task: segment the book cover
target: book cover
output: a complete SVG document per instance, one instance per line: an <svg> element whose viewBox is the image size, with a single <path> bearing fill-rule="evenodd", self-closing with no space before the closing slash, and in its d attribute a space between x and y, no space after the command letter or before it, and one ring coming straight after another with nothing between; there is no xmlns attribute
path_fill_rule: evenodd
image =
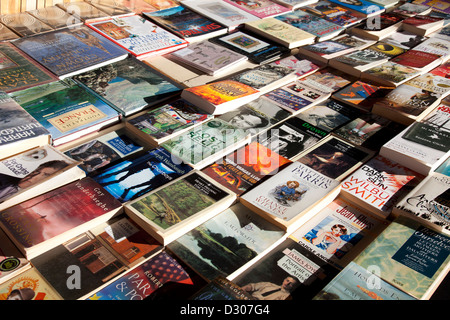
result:
<svg viewBox="0 0 450 320"><path fill-rule="evenodd" d="M441 57L442 56L435 54L411 49L406 52L402 54L391 59L391 61L402 65L411 67L416 68L424 68L431 65L432 66L437 63L439 64L442 62Z"/></svg>
<svg viewBox="0 0 450 320"><path fill-rule="evenodd" d="M380 219L339 196L323 209L314 217L298 229L293 232L289 237L297 242L306 249L330 264L341 270L349 263L369 244L373 241L384 228L388 225L387 221Z"/></svg>
<svg viewBox="0 0 450 320"><path fill-rule="evenodd" d="M218 276L204 286L198 291L189 298L192 300L197 300L195 301L204 300L253 300L248 293L243 290L233 282L222 276Z"/></svg>
<svg viewBox="0 0 450 320"><path fill-rule="evenodd" d="M94 294L87 298L87 300L121 300L125 301L138 300L143 300L154 292L166 285L173 283L181 283L193 285L193 283L190 276L176 260L166 252L161 253L128 272L107 286L101 289Z"/></svg>
<svg viewBox="0 0 450 320"><path fill-rule="evenodd" d="M202 167L204 163L210 163L220 157L229 150L246 141L248 136L244 130L233 126L219 119L213 119L191 129L186 132L167 141L161 144L162 147L185 163Z"/></svg>
<svg viewBox="0 0 450 320"><path fill-rule="evenodd" d="M353 27L361 30L366 31L370 34L370 33L375 34L379 33L380 35L384 31L396 31L391 27L399 27L401 22L404 20L404 17L398 14L391 12L388 13L382 13L372 20L368 20L359 24ZM352 32L354 31L352 28Z"/></svg>
<svg viewBox="0 0 450 320"><path fill-rule="evenodd" d="M103 20L96 22L87 24L87 26L93 29L100 35L105 37L114 43L120 46L137 58L142 59L152 56L167 53L181 48L187 46L187 42L183 39L161 27L147 20L143 17L135 15L116 18L112 18L108 20Z"/></svg>
<svg viewBox="0 0 450 320"><path fill-rule="evenodd" d="M438 22L443 21L443 19L438 17L433 17L429 15L414 15L416 16L406 18L402 23L418 27L422 27L426 28L427 25L430 24Z"/></svg>
<svg viewBox="0 0 450 320"><path fill-rule="evenodd" d="M443 61L447 61L449 59L450 55L450 40L447 40L431 37L428 38L416 46L415 45L414 50L440 55Z"/></svg>
<svg viewBox="0 0 450 320"><path fill-rule="evenodd" d="M322 89L322 90L327 91L331 93L340 89L344 87L352 82L358 80L350 76L346 73L342 71L336 69L332 67L325 67L325 68L318 70L312 74L308 75L306 78L308 82L317 87L323 88L327 88L326 90Z"/></svg>
<svg viewBox="0 0 450 320"><path fill-rule="evenodd" d="M108 15L112 17L117 16L131 15L135 13L128 7L115 0L90 0L90 4Z"/></svg>
<svg viewBox="0 0 450 320"><path fill-rule="evenodd" d="M303 45L302 50L306 50L310 52L316 53L319 56L323 56L327 57L329 55L336 54L340 52L344 52L345 53L349 51L353 48L353 47L340 43L336 40L332 39L334 40L322 41L324 42L319 42L309 45L304 46Z"/></svg>
<svg viewBox="0 0 450 320"><path fill-rule="evenodd" d="M245 291L249 293L256 300L310 300L330 281L336 276L338 272L336 268L326 263L318 257L304 248L294 240L288 238L281 243L260 259L246 271L234 279L231 280L238 285Z"/></svg>
<svg viewBox="0 0 450 320"><path fill-rule="evenodd" d="M221 161L216 161L201 170L202 172L214 179L217 182L221 184L235 193L239 196L259 183L265 178L276 174L284 166L290 162L288 159L269 149L256 141L254 141L249 144L223 157Z"/></svg>
<svg viewBox="0 0 450 320"><path fill-rule="evenodd" d="M365 269L351 261L348 266L347 266L316 295L312 300L323 300L374 301L397 301L416 300L416 299L386 282L376 274L370 271L372 269Z"/></svg>
<svg viewBox="0 0 450 320"><path fill-rule="evenodd" d="M1 212L0 219L2 227L28 259L32 259L42 251L48 250L71 238L70 233L81 233L93 223L99 223L112 217L121 208L121 204L97 183L90 178L84 178L11 207Z"/></svg>
<svg viewBox="0 0 450 320"><path fill-rule="evenodd" d="M0 90L7 92L7 93L25 89L29 87L47 83L57 80L57 78L32 60L8 42L0 43Z"/></svg>
<svg viewBox="0 0 450 320"><path fill-rule="evenodd" d="M21 38L12 43L50 71L61 79L67 77L77 74L92 68L118 60L123 59L127 56L127 52L99 34L85 26L81 26L73 28L66 28L38 35Z"/></svg>
<svg viewBox="0 0 450 320"><path fill-rule="evenodd" d="M433 285L445 276L448 271L450 258L448 245L450 240L448 236L441 234L430 229L413 220L404 217L400 217L393 221L353 262L366 269L376 266L377 274L384 280L416 298L417 299L428 299L433 289Z"/></svg>
<svg viewBox="0 0 450 320"><path fill-rule="evenodd" d="M135 199L185 174L192 170L189 166L183 164L177 163L167 151L161 148L157 148L148 151L144 154L122 161L94 176L93 179L101 185L113 196L122 203Z"/></svg>
<svg viewBox="0 0 450 320"><path fill-rule="evenodd" d="M128 116L156 103L163 101L180 93L181 89L180 85L166 77L146 64L134 58L128 58L73 77L77 81L90 90L96 93L125 116Z"/></svg>
<svg viewBox="0 0 450 320"><path fill-rule="evenodd" d="M74 139L75 135L81 136L86 132L98 131L102 127L115 122L119 122L119 115L117 111L102 100L102 99L86 90L69 78L15 92L9 94L15 101L29 113L50 132L53 141L53 145L57 146Z"/></svg>
<svg viewBox="0 0 450 320"><path fill-rule="evenodd" d="M421 71L413 68L395 63L391 61L387 61L378 66L376 66L364 71L362 74L361 80L372 80L388 86L390 85L397 86L421 74Z"/></svg>
<svg viewBox="0 0 450 320"><path fill-rule="evenodd" d="M409 17L413 16L426 14L430 12L432 10L429 6L422 4L415 3L411 3L407 2L402 4L394 9L393 8L393 12Z"/></svg>
<svg viewBox="0 0 450 320"><path fill-rule="evenodd" d="M428 38L421 36L414 33L403 30L397 30L397 31L384 38L383 37L383 42L394 44L394 45L408 49L411 49L418 45L422 42Z"/></svg>
<svg viewBox="0 0 450 320"><path fill-rule="evenodd" d="M2 41L18 39L20 36L15 33L10 29L5 26L6 25L0 24L0 41Z"/></svg>
<svg viewBox="0 0 450 320"><path fill-rule="evenodd" d="M0 16L0 21L9 28L11 29L22 37L40 34L54 30L53 28L42 21L36 18L27 12L19 12L17 13L4 14Z"/></svg>
<svg viewBox="0 0 450 320"><path fill-rule="evenodd" d="M382 156L378 155L362 165L342 181L341 192L342 196L362 205L366 208L382 217L387 218L398 201L413 189L424 177L424 176Z"/></svg>
<svg viewBox="0 0 450 320"><path fill-rule="evenodd" d="M274 226L267 221L240 204L239 203L234 205L202 224L185 234L168 245L167 249L186 263L189 267L197 272L209 282L219 276L228 276L267 250L283 237L285 233L282 229Z"/></svg>
<svg viewBox="0 0 450 320"><path fill-rule="evenodd" d="M82 24L82 21L77 17L71 14L66 11L55 5L27 11L27 12L54 29L59 29L71 26L80 25Z"/></svg>
<svg viewBox="0 0 450 320"><path fill-rule="evenodd" d="M12 278L17 275L31 268L31 264L17 248L4 232L0 228L0 284L4 283Z"/></svg>
<svg viewBox="0 0 450 320"><path fill-rule="evenodd" d="M352 10L344 6L338 4L320 0L317 2L304 7L303 9L331 22L346 28L351 26L366 18L364 15L354 10Z"/></svg>
<svg viewBox="0 0 450 320"><path fill-rule="evenodd" d="M448 13L446 14L450 13L450 8L447 2L442 0L414 0L414 3L418 4L422 4L430 7L439 12Z"/></svg>
<svg viewBox="0 0 450 320"><path fill-rule="evenodd" d="M107 18L108 14L99 9L88 2L82 1L73 1L69 3L57 3L56 5L71 14L77 17L81 21L85 22L98 19Z"/></svg>
<svg viewBox="0 0 450 320"><path fill-rule="evenodd" d="M365 14L367 17L376 15L381 13L385 11L385 8L372 2L365 0L352 1L350 0L330 0L330 2L343 6L361 13Z"/></svg>
<svg viewBox="0 0 450 320"><path fill-rule="evenodd" d="M392 88L388 88L374 85L363 81L358 80L336 92L332 96L332 98L345 103L351 106L354 106L368 112L372 110L374 104L381 100L392 92Z"/></svg>
<svg viewBox="0 0 450 320"><path fill-rule="evenodd" d="M279 4L269 0L248 1L226 0L224 1L232 5L261 19L276 16L285 12L289 11L289 9Z"/></svg>
<svg viewBox="0 0 450 320"><path fill-rule="evenodd" d="M159 25L189 42L195 41L196 38L216 36L218 33L223 34L227 32L227 28L211 19L207 16L204 16L182 5L153 12L144 13L145 16Z"/></svg>

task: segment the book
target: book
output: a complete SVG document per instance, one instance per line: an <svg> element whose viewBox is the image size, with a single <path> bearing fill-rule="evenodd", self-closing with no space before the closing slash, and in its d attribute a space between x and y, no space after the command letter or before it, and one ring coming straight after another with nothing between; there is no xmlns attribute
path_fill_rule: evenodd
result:
<svg viewBox="0 0 450 320"><path fill-rule="evenodd" d="M75 1L68 3L58 3L55 5L75 16L80 20L84 22L89 22L109 17L108 13L105 12L94 6L90 2L80 1Z"/></svg>
<svg viewBox="0 0 450 320"><path fill-rule="evenodd" d="M301 154L297 157L294 160L330 178L341 181L352 172L359 168L362 164L366 162L373 156L373 152L351 144L333 136L329 136L321 141L305 153Z"/></svg>
<svg viewBox="0 0 450 320"><path fill-rule="evenodd" d="M346 200L339 195L338 197L298 229L288 236L297 242L306 249L314 254L323 260L341 270L345 268L352 260L386 228L389 223L387 220L381 219L367 211Z"/></svg>
<svg viewBox="0 0 450 320"><path fill-rule="evenodd" d="M133 200L159 187L172 181L177 178L186 174L192 170L189 166L177 163L177 159L173 159L171 155L165 150L161 148L156 148L148 151L141 155L139 154L131 158L124 160L92 177L98 183L110 194L119 201L123 203Z"/></svg>
<svg viewBox="0 0 450 320"><path fill-rule="evenodd" d="M161 144L161 147L165 149L173 155L175 162L188 164L194 168L199 170L213 162L221 158L233 150L235 150L249 142L250 137L244 130L231 125L224 121L219 119L213 119L188 130L184 133L174 137Z"/></svg>
<svg viewBox="0 0 450 320"><path fill-rule="evenodd" d="M390 160L382 156L378 155L365 163L342 181L341 190L342 197L350 201L383 218L388 218L397 202L413 189L424 177L424 176L396 162Z"/></svg>
<svg viewBox="0 0 450 320"><path fill-rule="evenodd" d="M402 65L411 67L426 72L439 66L442 62L442 58L440 55L413 49L411 49L406 52L391 59L391 61Z"/></svg>
<svg viewBox="0 0 450 320"><path fill-rule="evenodd" d="M144 149L144 144L142 144L129 134L123 127L122 128L108 132L103 132L103 129L98 136L83 143L78 144L75 146L66 148L60 148L67 156L80 162L79 167L85 171L87 175L93 175L97 172L101 171L117 163L123 159L128 158Z"/></svg>
<svg viewBox="0 0 450 320"><path fill-rule="evenodd" d="M448 201L449 185L450 181L449 176L441 172L430 172L418 185L397 202L392 210L392 217L405 216L410 219L414 219L430 228L448 235L450 234L450 226L448 217L449 205Z"/></svg>
<svg viewBox="0 0 450 320"><path fill-rule="evenodd" d="M145 17L176 35L184 39L190 43L202 40L227 33L227 28L206 16L200 14L181 4L178 6L166 9L152 12L144 13Z"/></svg>
<svg viewBox="0 0 450 320"><path fill-rule="evenodd" d="M376 40L380 40L393 33L400 29L402 25L402 21L405 20L403 16L394 12L390 12L386 13L382 13L378 16L375 16L352 27L350 31L351 33L362 37L371 39Z"/></svg>
<svg viewBox="0 0 450 320"><path fill-rule="evenodd" d="M450 56L450 40L446 40L437 38L429 37L429 38L425 40L413 48L416 50L430 53L440 55L443 63L447 62L449 60Z"/></svg>
<svg viewBox="0 0 450 320"><path fill-rule="evenodd" d="M439 17L433 17L429 14L430 15L414 15L416 16L406 18L402 23L402 28L407 31L423 36L427 36L443 27L444 19Z"/></svg>
<svg viewBox="0 0 450 320"><path fill-rule="evenodd" d="M257 34L261 36L265 37L289 49L291 49L305 45L311 44L315 42L315 36L312 34L302 30L284 22L277 19L273 17L269 17L255 21L244 23L244 29L252 31Z"/></svg>
<svg viewBox="0 0 450 320"><path fill-rule="evenodd" d="M413 220L404 217L400 217L395 220L366 248L360 254L354 261L358 265L369 270L372 266L376 266L375 272L385 281L398 288L408 294L419 300L427 300L437 286L447 273L450 266L449 261L450 258L447 245L449 238L445 235L428 228ZM429 253L431 249L433 254Z"/></svg>
<svg viewBox="0 0 450 320"><path fill-rule="evenodd" d="M260 94L259 90L240 82L226 79L211 82L203 85L200 85L183 89L180 97L213 115L219 115L237 108L257 98Z"/></svg>
<svg viewBox="0 0 450 320"><path fill-rule="evenodd" d="M37 272L35 268L31 268L27 270L6 282L0 285L0 300L62 300L62 298L53 287L49 285L47 281Z"/></svg>
<svg viewBox="0 0 450 320"><path fill-rule="evenodd" d="M253 21L259 19L258 17L231 4L227 2L219 0L209 1L211 0L183 0L182 4L192 10L207 17L228 28L228 31L232 31L238 28L246 22Z"/></svg>
<svg viewBox="0 0 450 320"><path fill-rule="evenodd" d="M305 249L293 239L287 238L281 243L260 259L250 268L245 271L237 277L231 280L251 295L254 300L291 300L295 301L310 300L330 281L338 274L338 270L334 267L322 260L313 253Z"/></svg>
<svg viewBox="0 0 450 320"><path fill-rule="evenodd" d="M48 6L27 11L31 15L43 22L47 25L54 29L61 29L67 27L72 27L77 25L81 25L83 23L78 17L71 14L57 6L53 5L54 6Z"/></svg>
<svg viewBox="0 0 450 320"><path fill-rule="evenodd" d="M338 4L327 1L320 0L312 4L306 6L302 8L311 13L315 14L320 17L343 27L348 28L361 21L367 17L365 15L353 10Z"/></svg>
<svg viewBox="0 0 450 320"><path fill-rule="evenodd" d="M312 4L317 3L318 0L277 0L273 2L275 2L284 6L292 10L295 10L302 7L308 6Z"/></svg>
<svg viewBox="0 0 450 320"><path fill-rule="evenodd" d="M65 78L123 59L127 57L127 52L113 43L103 37L86 26L80 26L78 27L61 29L38 35L21 38L11 43L17 47L61 79Z"/></svg>
<svg viewBox="0 0 450 320"><path fill-rule="evenodd" d="M190 298L190 300L200 301L223 300L253 300L248 293L231 281L226 278L227 277L219 276L209 282L199 290L193 294Z"/></svg>
<svg viewBox="0 0 450 320"><path fill-rule="evenodd" d="M10 93L11 97L49 131L51 135L53 145L58 146L78 138L88 133L98 131L102 128L115 123L119 122L119 113L113 108L106 103L99 97L91 93L79 85L73 80L69 78L67 79L53 82Z"/></svg>
<svg viewBox="0 0 450 320"><path fill-rule="evenodd" d="M68 157L50 145L41 146L4 159L0 161L0 211L11 206L53 189L55 189L75 180L82 179L85 175L81 169L77 167L78 162Z"/></svg>
<svg viewBox="0 0 450 320"><path fill-rule="evenodd" d="M275 19L282 21L290 25L312 34L316 37L315 40L319 42L327 40L333 38L339 34L344 31L344 27L329 21L321 17L317 16L302 9L299 9L286 13L276 16Z"/></svg>
<svg viewBox="0 0 450 320"><path fill-rule="evenodd" d="M389 86L396 87L409 80L418 76L424 72L413 68L401 65L392 61L388 61L368 69L361 73L361 81L373 81L373 83L384 86Z"/></svg>
<svg viewBox="0 0 450 320"><path fill-rule="evenodd" d="M155 24L138 15L133 15L117 18L112 18L86 24L90 28L113 43L119 46L135 57L141 60L154 56L168 53L187 46L188 42L182 38Z"/></svg>
<svg viewBox="0 0 450 320"><path fill-rule="evenodd" d="M210 75L216 75L222 72L227 71L231 68L241 65L241 63L247 61L248 57L219 45L209 41L200 41L202 42L192 43L187 47L171 53L170 58L172 58L176 61L193 67Z"/></svg>
<svg viewBox="0 0 450 320"><path fill-rule="evenodd" d="M416 300L411 296L386 282L376 274L370 271L372 269L365 269L351 261L347 266L320 291L312 300L343 300L352 301L356 300L361 301L399 301Z"/></svg>
<svg viewBox="0 0 450 320"><path fill-rule="evenodd" d="M40 195L2 211L0 217L1 227L25 256L29 260L55 247L77 235L97 225L110 219L121 211L121 204L97 183L90 178L86 177Z"/></svg>
<svg viewBox="0 0 450 320"><path fill-rule="evenodd" d="M428 38L403 30L398 30L381 40L383 41L383 42L392 44L407 49L411 49L418 45L422 42Z"/></svg>
<svg viewBox="0 0 450 320"><path fill-rule="evenodd" d="M308 75L305 79L309 82L315 86L324 88L323 87L327 88L326 92L327 90L331 94L336 91L357 80L358 79L342 71L329 66L318 70L312 74Z"/></svg>
<svg viewBox="0 0 450 320"><path fill-rule="evenodd" d="M122 215L100 224L87 232L82 233L54 248L32 259L31 262L36 269L65 300L82 300L114 281L126 272L161 252L162 246L152 237L126 216ZM67 278L68 270L77 269L77 289Z"/></svg>
<svg viewBox="0 0 450 320"><path fill-rule="evenodd" d="M210 178L199 171L195 170L167 184L160 187L149 193L126 204L124 208L127 215L162 244L166 246L191 230L197 227L229 207L236 200L236 195L224 187L216 183Z"/></svg>
<svg viewBox="0 0 450 320"><path fill-rule="evenodd" d="M240 197L240 202L250 209L274 224L281 227L289 233L297 229L335 198L339 192L339 182L297 161L288 165L279 172L253 188Z"/></svg>
<svg viewBox="0 0 450 320"><path fill-rule="evenodd" d="M257 3L249 1L225 0L224 1L236 7L257 17L261 19L267 18L269 17L273 17L286 12L290 10L279 3L269 0L259 0Z"/></svg>
<svg viewBox="0 0 450 320"><path fill-rule="evenodd" d="M426 15L430 13L432 9L432 8L426 5L416 3L412 2L407 2L402 4L394 9L393 8L393 12L400 14L407 17L410 17L418 15Z"/></svg>
<svg viewBox="0 0 450 320"><path fill-rule="evenodd" d="M2 159L25 151L38 146L42 146L51 143L50 132L41 124L35 119L23 108L7 94L3 91L0 90L0 159Z"/></svg>
<svg viewBox="0 0 450 320"><path fill-rule="evenodd" d="M240 29L223 36L214 37L207 40L209 41L218 44L248 57L249 61L258 64L260 64L274 61L289 54L289 49L277 44L274 42L248 32L243 32L241 27Z"/></svg>
<svg viewBox="0 0 450 320"><path fill-rule="evenodd" d="M47 83L58 80L57 78L40 65L35 62L21 51L8 42L0 43L0 90L1 90L7 93L25 89L29 87Z"/></svg>
<svg viewBox="0 0 450 320"><path fill-rule="evenodd" d="M417 4L421 4L426 5L432 8L432 10L439 12L446 13L450 13L447 3L444 2L446 1L438 0L433 1L431 0L414 0L413 3Z"/></svg>
<svg viewBox="0 0 450 320"><path fill-rule="evenodd" d="M132 9L127 6L117 1L113 0L90 0L90 4L105 13L110 17L115 17L120 16L131 15L135 13Z"/></svg>
<svg viewBox="0 0 450 320"><path fill-rule="evenodd" d="M377 5L379 5L383 7L387 10L397 6L400 1L398 0L372 0L369 2L372 2Z"/></svg>
<svg viewBox="0 0 450 320"><path fill-rule="evenodd" d="M134 58L129 58L80 74L71 78L89 90L100 96L125 117L169 99L181 93L182 88L179 84L163 75L159 72L148 65Z"/></svg>
<svg viewBox="0 0 450 320"><path fill-rule="evenodd" d="M450 157L448 157L444 162L437 167L434 171L437 172L441 173L445 175L450 176Z"/></svg>
<svg viewBox="0 0 450 320"><path fill-rule="evenodd" d="M0 23L0 41L13 40L18 39L20 36L7 27L3 24Z"/></svg>
<svg viewBox="0 0 450 320"><path fill-rule="evenodd" d="M162 6L176 6L175 2L171 0L165 1L140 0L139 0L89 0L94 5L98 3L106 5L125 7L133 12L137 14L141 14L144 12L149 12L159 10L160 6L158 6L157 2L161 2ZM162 4L163 1L166 5Z"/></svg>
<svg viewBox="0 0 450 320"><path fill-rule="evenodd" d="M213 116L198 108L184 99L176 99L175 101L167 103L151 110L142 112L126 120L125 125L129 130L138 136L156 146L202 123L212 119Z"/></svg>
<svg viewBox="0 0 450 320"><path fill-rule="evenodd" d="M0 228L0 238L1 242L0 249L0 264L1 268L0 277L0 284L4 283L8 281L12 278L31 268L31 264L17 248L4 232Z"/></svg>
<svg viewBox="0 0 450 320"><path fill-rule="evenodd" d="M45 23L26 12L20 12L16 13L6 14L0 16L0 22L4 24L22 37L39 34L47 32L54 30L54 29Z"/></svg>
<svg viewBox="0 0 450 320"><path fill-rule="evenodd" d="M170 286L170 284L180 284L193 285L192 279L185 269L180 265L178 261L166 252L162 252L135 268L129 271L107 286L97 291L85 300L121 300L125 301L138 300L144 300L165 286Z"/></svg>
<svg viewBox="0 0 450 320"><path fill-rule="evenodd" d="M366 17L367 18L378 15L384 12L385 8L382 6L366 0L360 0L356 1L350 0L330 0L330 2L343 6L361 13L365 15Z"/></svg>
<svg viewBox="0 0 450 320"><path fill-rule="evenodd" d="M442 28L434 33L429 36L432 37L442 39L449 41L450 39L450 27L448 24Z"/></svg>
<svg viewBox="0 0 450 320"><path fill-rule="evenodd" d="M207 221L168 244L167 249L209 282L220 276L233 278L253 262L258 255L263 255L284 238L285 232L280 228L275 227L267 221L251 211L241 204L237 203L213 217Z"/></svg>
<svg viewBox="0 0 450 320"><path fill-rule="evenodd" d="M409 125L416 121L419 121L435 108L450 92L450 84L449 79L432 73L425 73L402 84L389 92L383 97L373 104L372 112L402 124Z"/></svg>
<svg viewBox="0 0 450 320"><path fill-rule="evenodd" d="M252 142L228 154L219 161L216 161L202 169L201 171L219 183L232 191L239 197L248 190L255 186L268 177L277 174L281 168L290 163L288 159L266 147L256 141Z"/></svg>

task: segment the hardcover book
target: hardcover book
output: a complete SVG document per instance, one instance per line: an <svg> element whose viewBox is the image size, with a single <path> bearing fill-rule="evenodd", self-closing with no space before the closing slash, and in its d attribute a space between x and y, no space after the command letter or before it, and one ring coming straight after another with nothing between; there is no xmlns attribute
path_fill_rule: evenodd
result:
<svg viewBox="0 0 450 320"><path fill-rule="evenodd" d="M127 160L122 161L115 165L94 176L93 179L97 182L114 197L122 203L128 202L141 196L187 173L192 170L189 166L175 162L171 155L165 150L161 148L148 150L145 154L136 156Z"/></svg>
<svg viewBox="0 0 450 320"><path fill-rule="evenodd" d="M101 36L116 44L138 59L144 59L152 56L165 54L187 46L188 42L182 38L153 23L138 15L134 15L117 18L113 18L92 23L86 24Z"/></svg>
<svg viewBox="0 0 450 320"><path fill-rule="evenodd" d="M227 189L215 183L212 179L200 172L195 170L125 205L125 212L139 225L154 237L162 244L166 246L186 233L202 224L227 208L236 200L236 195Z"/></svg>
<svg viewBox="0 0 450 320"><path fill-rule="evenodd" d="M4 92L0 90L0 159L2 159L25 151L38 146L42 146L51 143L49 131L8 95Z"/></svg>
<svg viewBox="0 0 450 320"><path fill-rule="evenodd" d="M217 276L233 277L252 263L258 255L263 255L278 242L282 240L285 233L282 229L274 226L267 221L251 211L241 204L237 203L170 243L167 249L208 281L213 281Z"/></svg>
<svg viewBox="0 0 450 320"><path fill-rule="evenodd" d="M424 176L382 156L378 155L364 164L342 181L341 189L342 187L341 196L354 203L383 218L387 218L398 201L404 197L409 192L424 178Z"/></svg>
<svg viewBox="0 0 450 320"><path fill-rule="evenodd" d="M166 77L146 64L134 58L128 58L73 77L73 79L85 86L85 87L101 97L120 112L125 117L130 115L168 99L180 93L182 89L180 85Z"/></svg>
<svg viewBox="0 0 450 320"><path fill-rule="evenodd" d="M373 266L377 266L377 271L380 277L387 282L418 299L428 299L440 282L448 272L450 265L449 245L450 238L445 235L428 228L413 220L403 217L399 217L390 224L354 261L358 265L368 270Z"/></svg>
<svg viewBox="0 0 450 320"><path fill-rule="evenodd" d="M21 38L12 43L50 71L61 79L68 77L123 59L127 57L127 52L99 34L85 26L80 26L73 28L66 28L38 35Z"/></svg>
<svg viewBox="0 0 450 320"><path fill-rule="evenodd" d="M240 199L241 203L253 211L257 213L274 224L281 227L288 232L294 231L332 201L337 195L339 191L339 182L297 161L289 165L276 174L245 193Z"/></svg>
<svg viewBox="0 0 450 320"><path fill-rule="evenodd" d="M77 25L81 25L83 23L78 17L71 14L66 11L55 5L27 11L30 14L43 22L54 29L61 29L67 27L72 27Z"/></svg>
<svg viewBox="0 0 450 320"><path fill-rule="evenodd" d="M9 95L50 132L54 146L58 146L78 138L88 133L98 131L102 128L119 121L119 113L100 98L86 90L69 78L11 93Z"/></svg>
<svg viewBox="0 0 450 320"><path fill-rule="evenodd" d="M254 141L249 144L223 157L221 161L217 161L202 169L202 172L232 191L239 196L258 184L265 178L276 174L279 170L290 162L288 159L269 149L256 141Z"/></svg>
<svg viewBox="0 0 450 320"><path fill-rule="evenodd" d="M40 65L35 62L34 61L8 42L0 43L0 90L7 92L7 93L25 89L29 87L47 83L58 80L57 78Z"/></svg>
<svg viewBox="0 0 450 320"><path fill-rule="evenodd" d="M385 220L378 218L367 211L346 200L339 195L336 199L318 213L314 217L292 233L289 237L297 242L306 249L319 257L323 260L341 270L347 266L364 248L374 240L379 233L386 228L389 223Z"/></svg>
<svg viewBox="0 0 450 320"><path fill-rule="evenodd" d="M53 28L46 24L42 21L36 18L27 12L20 12L16 13L6 14L0 16L0 22L4 24L22 37L41 34L47 32L54 30Z"/></svg>
<svg viewBox="0 0 450 320"><path fill-rule="evenodd" d="M226 2L236 7L257 17L261 19L276 16L289 11L289 9L277 3L270 0L258 0L258 2L243 1L243 2L235 0L223 0Z"/></svg>
<svg viewBox="0 0 450 320"><path fill-rule="evenodd" d="M182 5L171 8L152 12L144 13L147 18L178 36L184 39L190 43L202 40L219 35L227 33L227 28L211 19L207 16L204 16Z"/></svg>
<svg viewBox="0 0 450 320"><path fill-rule="evenodd" d="M341 26L347 28L365 19L366 17L365 15L353 10L338 4L320 0L320 1L314 3L304 7L301 9L305 9L308 12L312 13L326 20Z"/></svg>
<svg viewBox="0 0 450 320"><path fill-rule="evenodd" d="M121 204L97 183L90 178L86 177L13 206L1 212L0 219L1 226L27 259L31 259L59 245L77 235L97 225L110 219L122 209Z"/></svg>
<svg viewBox="0 0 450 320"><path fill-rule="evenodd" d="M196 169L200 169L219 159L232 151L244 145L249 141L249 136L244 130L231 125L224 121L219 119L213 119L188 130L184 133L168 140L160 145L174 156L180 162L188 164Z"/></svg>

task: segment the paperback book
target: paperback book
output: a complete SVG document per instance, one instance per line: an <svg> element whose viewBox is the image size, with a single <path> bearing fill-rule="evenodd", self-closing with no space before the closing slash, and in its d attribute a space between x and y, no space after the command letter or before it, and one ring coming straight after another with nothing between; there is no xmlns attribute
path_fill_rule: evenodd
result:
<svg viewBox="0 0 450 320"><path fill-rule="evenodd" d="M444 23L444 18L434 17L429 14L427 15L416 15L412 17L409 17L404 20L402 24L403 29L422 36L427 36L443 27Z"/></svg>
<svg viewBox="0 0 450 320"><path fill-rule="evenodd" d="M199 171L195 170L125 205L125 211L133 220L162 244L165 246L179 238L185 234L221 212L230 206L236 199L236 195L224 187L216 183L210 178Z"/></svg>
<svg viewBox="0 0 450 320"><path fill-rule="evenodd" d="M406 66L401 65L391 61L387 61L378 66L373 67L362 72L361 77L361 81L372 81L380 85L396 87L407 81L420 75L421 75L422 71Z"/></svg>
<svg viewBox="0 0 450 320"><path fill-rule="evenodd" d="M428 38L403 30L397 30L397 31L382 39L383 42L392 44L409 50L420 44L422 42Z"/></svg>
<svg viewBox="0 0 450 320"><path fill-rule="evenodd" d="M153 23L138 15L134 15L118 18L113 18L92 23L86 25L111 42L116 44L135 57L141 60L153 56L165 54L187 46L188 42L182 38Z"/></svg>
<svg viewBox="0 0 450 320"><path fill-rule="evenodd" d="M449 60L450 56L450 40L447 40L431 37L428 38L416 46L415 45L414 50L440 55L443 63L447 62Z"/></svg>
<svg viewBox="0 0 450 320"><path fill-rule="evenodd" d="M8 281L12 278L18 275L31 268L31 264L17 248L4 232L0 228L0 264L1 268L0 275L0 284L4 283Z"/></svg>
<svg viewBox="0 0 450 320"><path fill-rule="evenodd" d="M374 17L368 19L352 27L350 31L353 34L363 37L379 41L389 35L399 30L402 25L402 21L404 20L404 16L393 12L389 12L387 13L383 13Z"/></svg>
<svg viewBox="0 0 450 320"><path fill-rule="evenodd" d="M393 8L393 12L400 14L407 17L410 17L418 15L426 15L430 13L432 9L431 7L423 4L420 4L412 2L407 2L402 4L394 9Z"/></svg>
<svg viewBox="0 0 450 320"><path fill-rule="evenodd" d="M320 0L312 4L302 7L306 11L314 14L328 21L332 22L345 28L348 28L361 21L367 17L361 13L343 6L336 3L332 3L327 1Z"/></svg>
<svg viewBox="0 0 450 320"><path fill-rule="evenodd" d="M416 50L413 48L402 54L395 57L391 59L391 61L399 64L417 69L426 72L431 70L440 65L443 61L441 56L437 54Z"/></svg>
<svg viewBox="0 0 450 320"><path fill-rule="evenodd" d="M202 301L225 300L253 300L250 295L241 288L231 281L226 278L227 277L219 276L209 282L191 296L190 300Z"/></svg>
<svg viewBox="0 0 450 320"><path fill-rule="evenodd" d="M257 17L261 19L272 17L276 16L289 11L289 9L280 4L277 3L270 0L258 0L258 2L243 1L243 2L235 0L223 0L226 2L236 7Z"/></svg>
<svg viewBox="0 0 450 320"><path fill-rule="evenodd" d="M277 0L273 2L275 2L280 4L292 10L295 10L302 7L308 6L317 2L319 0Z"/></svg>
<svg viewBox="0 0 450 320"><path fill-rule="evenodd" d="M384 12L385 8L382 6L366 0L351 1L345 0L330 0L330 2L343 6L361 13L365 15L367 17L366 18L378 15Z"/></svg>

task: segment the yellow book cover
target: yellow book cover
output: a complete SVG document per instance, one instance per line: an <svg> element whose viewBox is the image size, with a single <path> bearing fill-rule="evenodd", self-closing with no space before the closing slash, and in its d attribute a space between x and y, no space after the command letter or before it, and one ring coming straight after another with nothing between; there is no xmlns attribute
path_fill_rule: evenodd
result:
<svg viewBox="0 0 450 320"><path fill-rule="evenodd" d="M241 83L237 81L226 80L215 82L185 89L183 89L194 94L206 100L215 105L219 105L223 103L235 100L253 94L258 93L259 91L247 85Z"/></svg>

